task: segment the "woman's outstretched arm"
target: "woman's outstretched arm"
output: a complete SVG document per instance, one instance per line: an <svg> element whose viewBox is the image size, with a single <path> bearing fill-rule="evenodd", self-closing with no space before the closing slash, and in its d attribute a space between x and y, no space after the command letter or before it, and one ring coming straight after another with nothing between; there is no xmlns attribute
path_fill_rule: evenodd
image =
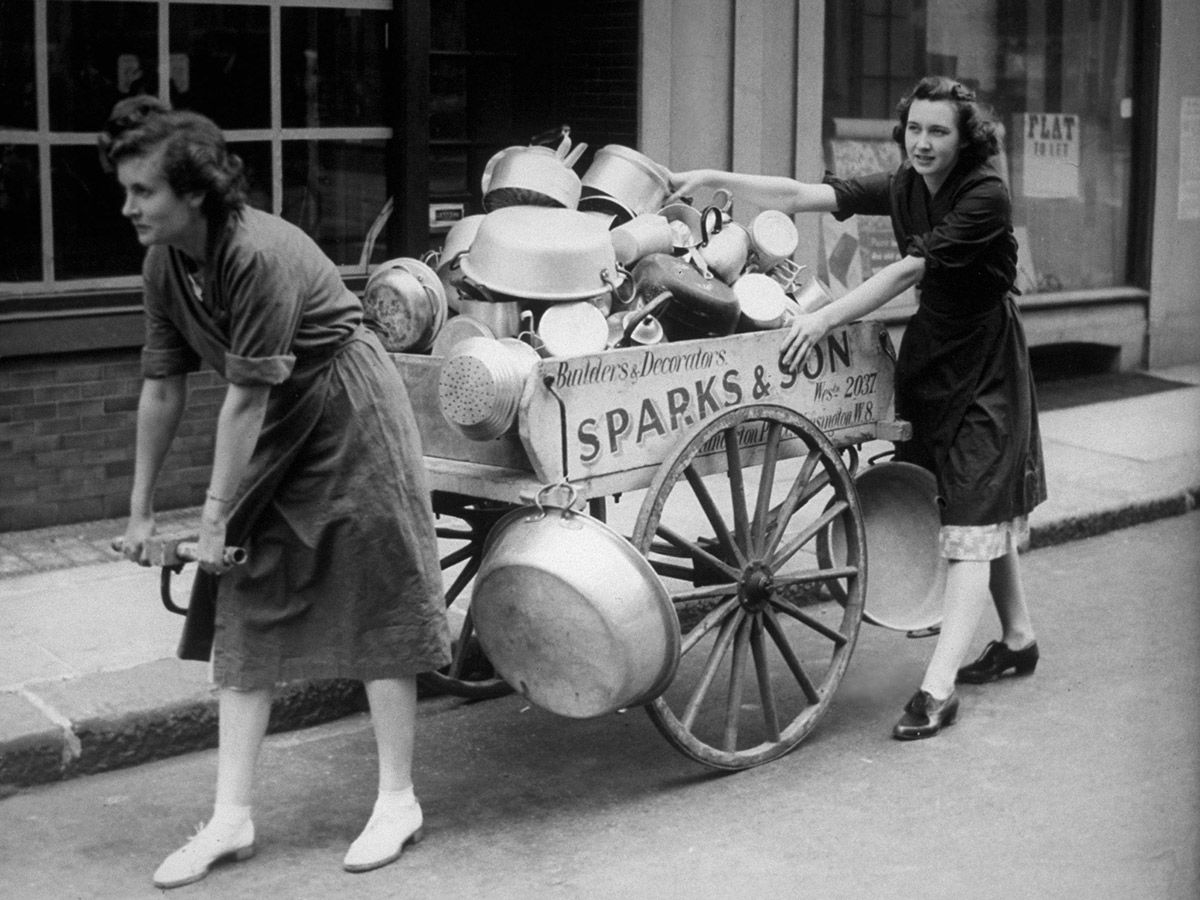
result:
<svg viewBox="0 0 1200 900"><path fill-rule="evenodd" d="M833 189L830 185L804 183L788 177L727 172L714 169L699 169L670 173L669 180L672 192L667 201L671 202L685 196L694 196L698 190L714 191L724 189L737 198L763 209L775 209L790 214L802 212L831 212L837 210L837 200Z"/></svg>

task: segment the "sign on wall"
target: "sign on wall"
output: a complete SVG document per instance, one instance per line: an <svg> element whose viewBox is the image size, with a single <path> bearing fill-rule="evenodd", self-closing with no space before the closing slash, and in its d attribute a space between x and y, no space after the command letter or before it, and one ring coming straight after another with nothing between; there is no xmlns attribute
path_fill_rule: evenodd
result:
<svg viewBox="0 0 1200 900"><path fill-rule="evenodd" d="M1080 198L1080 121L1078 115L1065 113L1041 113L1025 112L1023 116L1023 195L1029 198Z"/></svg>

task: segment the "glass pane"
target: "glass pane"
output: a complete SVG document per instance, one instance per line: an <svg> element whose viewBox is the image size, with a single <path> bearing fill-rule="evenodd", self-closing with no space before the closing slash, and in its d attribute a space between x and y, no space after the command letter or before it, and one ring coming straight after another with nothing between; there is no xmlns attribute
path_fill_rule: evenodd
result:
<svg viewBox="0 0 1200 900"><path fill-rule="evenodd" d="M1116 286L1126 282L1131 162L1131 119L1121 116L1122 98L1130 97L1130 11L1128 2L1105 0L1062 2L1029 5L1020 16L999 19L1002 68L997 85L997 106L1006 116L1016 224L1026 229L1029 270L1039 292ZM1059 7L1058 26L1050 15L1053 7Z"/></svg>
<svg viewBox="0 0 1200 900"><path fill-rule="evenodd" d="M101 169L99 154L95 146L51 147L51 183L54 221L54 253L56 278L65 279L140 274L144 250L138 242L132 225L121 215L122 192L115 178Z"/></svg>
<svg viewBox="0 0 1200 900"><path fill-rule="evenodd" d="M281 76L283 123L285 127L314 127L379 126L385 124L383 102L391 91L386 62L387 15L384 11L307 9L285 9L281 13Z"/></svg>
<svg viewBox="0 0 1200 900"><path fill-rule="evenodd" d="M170 13L170 60L172 103L178 107L195 110L208 116L224 129L265 128L270 126L269 11L266 7L243 7L185 4L173 4Z"/></svg>
<svg viewBox="0 0 1200 900"><path fill-rule="evenodd" d="M1018 285L1023 292L1109 287L1126 284L1131 178L1131 119L1122 114L1123 100L1132 94L1130 0L893 0L882 47L866 16L831 0L827 4L825 107L827 164L840 175L861 174L896 151L887 133L872 134L869 124L853 120L893 119L896 102L921 74L949 74L971 85L994 108L1005 133L1000 168L1009 180L1022 259ZM857 245L861 266L847 266L844 253L838 267L857 283L897 256L893 241L882 255L867 216L842 228L828 227L827 247ZM872 78L880 59L891 59L889 81ZM914 65L920 69L910 80L897 76L915 52Z"/></svg>
<svg viewBox="0 0 1200 900"><path fill-rule="evenodd" d="M41 213L39 190L38 154L35 146L0 146L0 282L41 280Z"/></svg>
<svg viewBox="0 0 1200 900"><path fill-rule="evenodd" d="M271 148L269 142L229 142L229 149L243 160L245 173L248 183L247 199L250 206L270 212L272 208Z"/></svg>
<svg viewBox="0 0 1200 900"><path fill-rule="evenodd" d="M456 196L469 193L469 156L466 148L459 147L431 148L429 163L430 167L430 196L452 195Z"/></svg>
<svg viewBox="0 0 1200 900"><path fill-rule="evenodd" d="M312 236L327 254L339 265L359 264L366 234L387 200L385 169L385 141L288 141L283 144L283 216L301 227Z"/></svg>
<svg viewBox="0 0 1200 900"><path fill-rule="evenodd" d="M430 107L429 130L431 139L464 139L468 137L467 107L467 58L463 56L434 56L430 61Z"/></svg>
<svg viewBox="0 0 1200 900"><path fill-rule="evenodd" d="M31 129L37 128L34 50L33 5L19 0L0 0L0 128Z"/></svg>
<svg viewBox="0 0 1200 900"><path fill-rule="evenodd" d="M467 12L465 8L465 0L440 0L431 6L431 31L430 46L433 51L461 51L466 49Z"/></svg>
<svg viewBox="0 0 1200 900"><path fill-rule="evenodd" d="M90 2L86 0L51 0L47 5L50 126L53 131L95 132L103 125L115 103L124 97L158 93L156 34L158 7L154 4L135 2Z"/></svg>

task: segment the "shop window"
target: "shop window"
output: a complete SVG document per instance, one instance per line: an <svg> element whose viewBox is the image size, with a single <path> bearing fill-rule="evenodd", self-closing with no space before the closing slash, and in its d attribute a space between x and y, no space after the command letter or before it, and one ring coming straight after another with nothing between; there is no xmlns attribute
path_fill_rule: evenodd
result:
<svg viewBox="0 0 1200 900"><path fill-rule="evenodd" d="M36 108L33 4L17 0L0 0L0 83L4 88L0 93L0 129L31 130L37 127Z"/></svg>
<svg viewBox="0 0 1200 900"><path fill-rule="evenodd" d="M142 2L69 2L65 0L51 0L46 5L50 130L57 132L95 132L105 120L114 103L124 97L158 93L157 8Z"/></svg>
<svg viewBox="0 0 1200 900"><path fill-rule="evenodd" d="M94 137L117 100L141 94L156 95L176 107L196 110L214 118L246 165L252 205L284 215L305 227L347 275L365 273L362 240L386 204L385 150L394 130L384 114L397 50L388 46L392 0L329 0L317 6L308 0L231 0L227 2L163 2L159 0L0 0L0 315L7 299L49 298L62 292L137 290L143 251L120 212L121 196L113 177L102 170Z"/></svg>
<svg viewBox="0 0 1200 900"><path fill-rule="evenodd" d="M269 127L271 123L271 93L269 11L266 7L229 7L208 5L174 4L170 11L170 55L171 102L176 106L197 111L213 119L225 130Z"/></svg>
<svg viewBox="0 0 1200 900"><path fill-rule="evenodd" d="M281 69L283 124L285 128L381 126L385 124L384 102L392 88L387 63L387 15L384 11L285 8L282 16Z"/></svg>
<svg viewBox="0 0 1200 900"><path fill-rule="evenodd" d="M310 140L306 141L285 141L283 145L283 216L304 228L334 259L351 260L364 266L372 261L362 257L365 236L381 210L382 198L386 198L385 161L386 144L382 141L343 142Z"/></svg>
<svg viewBox="0 0 1200 900"><path fill-rule="evenodd" d="M36 146L0 145L0 282L32 281L41 275L41 203L37 188L39 181L39 164Z"/></svg>
<svg viewBox="0 0 1200 900"><path fill-rule="evenodd" d="M827 5L825 116L824 133L828 167L843 175L899 164L900 152L889 136L897 101L924 74L948 74L974 87L995 110L1005 133L1000 167L1009 181L1021 254L1018 286L1025 293L1111 288L1130 284L1132 128L1133 106L1133 30L1131 0L830 0ZM857 216L843 226L825 225L826 260L831 278L850 288L896 256L889 225Z"/></svg>

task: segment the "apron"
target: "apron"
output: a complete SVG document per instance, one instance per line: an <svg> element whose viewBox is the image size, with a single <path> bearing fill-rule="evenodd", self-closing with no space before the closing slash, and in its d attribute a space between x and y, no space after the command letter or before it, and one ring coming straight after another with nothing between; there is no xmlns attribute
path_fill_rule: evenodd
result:
<svg viewBox="0 0 1200 900"><path fill-rule="evenodd" d="M922 303L908 324L902 340L896 370L896 413L913 424L913 440L897 444L896 459L920 465L932 471L938 480L943 525L992 525L1026 515L1047 496L1034 389L1023 327L1013 297L1005 296L994 306L968 313L949 304Z"/></svg>
<svg viewBox="0 0 1200 900"><path fill-rule="evenodd" d="M198 572L178 653L183 659L213 660L215 681L223 686L254 688L300 678L350 678L366 680L407 676L446 665L450 659L437 546L417 427L401 378L374 335L360 326L349 338L318 357L302 360L287 381L273 390L263 429L229 520L226 540L249 550L249 561L219 576Z"/></svg>

